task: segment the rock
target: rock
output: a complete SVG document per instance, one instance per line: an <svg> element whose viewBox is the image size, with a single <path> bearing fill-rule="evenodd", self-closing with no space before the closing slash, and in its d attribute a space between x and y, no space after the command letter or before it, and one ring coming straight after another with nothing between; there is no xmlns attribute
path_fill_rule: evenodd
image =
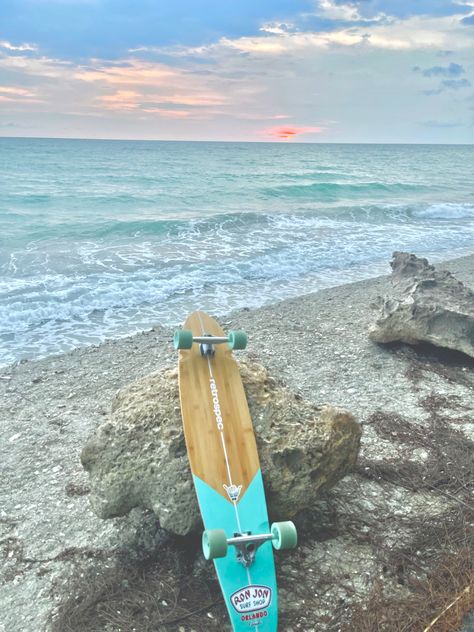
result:
<svg viewBox="0 0 474 632"><path fill-rule="evenodd" d="M474 357L474 292L461 283L449 271L438 271L424 258L419 258L412 254L394 251L391 264L393 295L383 300L381 313L376 322L369 330L369 336L373 341L383 343L398 341L413 344L428 342L437 346L459 351Z"/></svg>
<svg viewBox="0 0 474 632"><path fill-rule="evenodd" d="M124 515L134 507L152 509L163 528L180 535L185 535L202 526L189 468L180 412L177 369L166 369L149 375L119 391L114 399L110 418L98 428L83 448L81 460L90 477L92 507L97 515L104 518ZM240 368L255 429L262 470L264 476L270 516L274 519L289 519L302 509L313 506L320 493L333 485L354 467L358 454L361 429L351 414L328 406L315 406L275 382L263 366L249 361L240 361Z"/></svg>

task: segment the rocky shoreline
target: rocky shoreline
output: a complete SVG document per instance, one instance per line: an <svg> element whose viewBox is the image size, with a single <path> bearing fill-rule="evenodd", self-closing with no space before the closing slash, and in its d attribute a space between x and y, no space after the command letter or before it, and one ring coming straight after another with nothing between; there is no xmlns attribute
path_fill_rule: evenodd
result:
<svg viewBox="0 0 474 632"><path fill-rule="evenodd" d="M388 292L388 277L340 286L253 310L238 310L219 320L225 328L245 328L250 341L246 357L263 365L292 390L317 404L330 404L351 411L363 426L361 455L355 471L337 484L311 511L300 517L301 545L295 554L282 555L278 563L283 630L339 630L350 623L358 604L369 598L409 599L412 582L428 578L445 553L449 556L472 521L472 480L472 450L474 438L474 362L466 356L425 347L414 348L403 345L380 346L368 340L367 329L374 319L377 297ZM88 480L78 457L87 438L108 414L116 390L158 369L177 364L168 329L158 326L149 332L56 356L12 365L0 370L1 466L0 553L1 557L0 632L33 632L65 629L64 620L73 631L86 630L75 607L83 587L73 581L92 572L106 585L112 569L127 554L126 568L131 575L134 558L144 568L152 558L154 569L162 567L167 586L179 583L180 572L200 580L188 589L188 605L182 602L183 591L178 590L173 616L166 615L172 600L163 595L160 630L222 630L226 619L211 569L204 568L189 542L168 538L151 514L134 509L129 516L103 521L90 510ZM474 286L474 254L444 264L467 286ZM110 615L107 632L120 629L116 619ZM120 582L128 582L126 572Z"/></svg>

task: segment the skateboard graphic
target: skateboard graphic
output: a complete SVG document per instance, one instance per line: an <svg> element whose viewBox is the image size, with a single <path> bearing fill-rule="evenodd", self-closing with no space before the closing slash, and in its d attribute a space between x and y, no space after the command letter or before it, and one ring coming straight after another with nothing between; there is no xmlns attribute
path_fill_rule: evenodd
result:
<svg viewBox="0 0 474 632"><path fill-rule="evenodd" d="M181 410L188 456L204 527L202 546L205 558L213 561L234 632L276 632L278 624L278 608L276 578L272 549L294 548L297 543L297 532L291 521L275 523L269 526L264 489L254 433L246 398L237 363L231 351L245 348L248 339L243 331L231 331L227 337L216 321L202 311L196 311L187 318L182 329L175 331L174 347L179 350L179 385Z"/></svg>

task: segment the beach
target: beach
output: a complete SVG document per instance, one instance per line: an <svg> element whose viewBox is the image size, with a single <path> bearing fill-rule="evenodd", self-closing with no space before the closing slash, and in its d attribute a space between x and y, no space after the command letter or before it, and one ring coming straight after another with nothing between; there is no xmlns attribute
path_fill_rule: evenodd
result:
<svg viewBox="0 0 474 632"><path fill-rule="evenodd" d="M451 488L445 493L427 488L411 489L393 475L392 481L383 477L384 465L402 471L410 463L419 468L429 459L430 444L421 445L418 432L402 439L396 425L401 420L416 428L430 420L429 401L443 401L443 416L467 442L474 440L473 362L465 356L438 356L430 349L417 350L404 345L385 347L369 342L366 327L375 320L377 298L390 292L386 275L288 299L254 309L240 308L218 319L225 329L246 329L250 343L243 355L264 364L274 377L311 402L332 404L352 412L364 428L358 470L338 483L315 510L311 520L320 522L308 528L309 517L301 518L301 545L293 558L285 555L276 567L281 576L281 618L287 630L336 630L334 621L349 622L351 607L369 595L376 579L383 578L394 594L404 595L412 566L407 562L404 581L384 573L383 555L377 556L375 536L383 536L385 545L404 552L429 525L434 528L458 514L460 506ZM115 391L148 373L176 364L177 358L171 344L172 328L158 323L149 331L37 360L21 361L0 369L0 404L2 460L0 543L3 562L0 604L0 631L36 632L49 629L60 614L70 578L95 565L99 570L112 565L120 552L128 549L152 551L154 546L185 547L184 543L168 542L150 515L134 509L129 516L102 522L89 508L87 477L80 464L80 451L88 436L107 417ZM474 287L474 254L436 265L447 269L468 286ZM211 607L204 627L196 627L195 621L177 623L162 630L225 629L222 603ZM393 418L393 434L379 420ZM421 556L417 563L427 569L431 562Z"/></svg>

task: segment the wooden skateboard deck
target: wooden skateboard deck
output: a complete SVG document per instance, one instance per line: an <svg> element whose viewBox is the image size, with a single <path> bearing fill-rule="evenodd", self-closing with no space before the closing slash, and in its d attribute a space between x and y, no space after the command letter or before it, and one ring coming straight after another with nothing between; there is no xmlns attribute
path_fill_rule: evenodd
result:
<svg viewBox="0 0 474 632"><path fill-rule="evenodd" d="M246 533L259 534L270 532L264 491L253 427L238 366L227 343L216 345L214 356L201 356L199 344L194 343L191 349L179 351L179 382L181 409L188 455L196 492L205 529L224 529L227 538ZM248 568L238 561L234 547L230 546L225 557L213 559L234 632L275 632L277 628L277 592L272 543L267 541L258 548L254 561ZM194 336L226 336L217 322L202 311L191 313L183 325L184 329L191 330Z"/></svg>

